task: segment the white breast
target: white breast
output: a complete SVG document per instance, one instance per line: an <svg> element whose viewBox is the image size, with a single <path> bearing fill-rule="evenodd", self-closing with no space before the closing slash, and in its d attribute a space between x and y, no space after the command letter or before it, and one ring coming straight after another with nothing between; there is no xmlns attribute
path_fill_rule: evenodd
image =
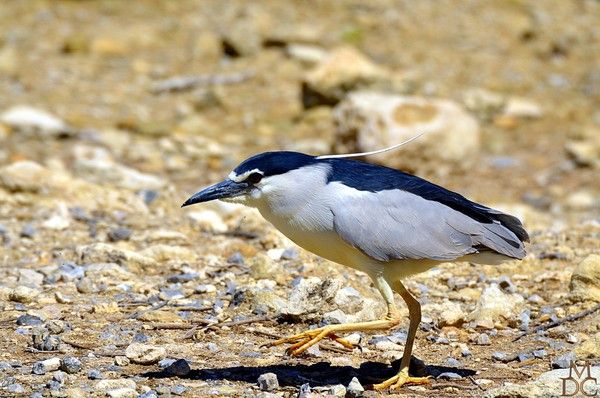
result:
<svg viewBox="0 0 600 398"><path fill-rule="evenodd" d="M264 190L262 200L254 204L264 217L270 222L281 232L301 247L317 255L332 261L364 271L373 266L374 261L341 239L334 229L333 221L332 204L336 199L334 186L327 184L328 165L316 165L289 172L282 176L269 177L268 188Z"/></svg>

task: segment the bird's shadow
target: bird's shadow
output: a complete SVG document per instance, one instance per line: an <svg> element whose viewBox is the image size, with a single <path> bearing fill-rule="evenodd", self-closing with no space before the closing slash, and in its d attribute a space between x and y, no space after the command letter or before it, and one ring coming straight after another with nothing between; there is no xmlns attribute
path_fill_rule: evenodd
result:
<svg viewBox="0 0 600 398"><path fill-rule="evenodd" d="M266 373L275 373L280 385L298 387L308 382L312 386L322 386L338 384L348 385L353 377L357 377L361 384L368 385L381 382L395 375L399 368L399 360L390 365L383 363L369 361L362 364L357 368L350 366L333 366L327 362L321 362L310 365L298 364L284 364L255 367L251 366L239 366L216 368L193 369L185 376L178 376L182 379L201 380L217 380L240 381L254 384L260 375ZM424 370L414 369L411 365L411 374L419 375L427 375L435 377L446 372L456 373L463 377L471 376L477 374L474 370L440 366L425 366ZM143 373L142 377L159 379L175 377L164 371Z"/></svg>

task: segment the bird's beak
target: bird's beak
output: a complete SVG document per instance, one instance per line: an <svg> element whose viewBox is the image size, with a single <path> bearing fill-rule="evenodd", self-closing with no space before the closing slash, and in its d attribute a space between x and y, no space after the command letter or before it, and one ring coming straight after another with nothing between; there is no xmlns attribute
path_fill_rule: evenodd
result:
<svg viewBox="0 0 600 398"><path fill-rule="evenodd" d="M181 207L183 207L199 203L220 199L230 198L242 195L248 191L249 184L245 183L239 183L229 179L226 180L206 188L196 193L186 200Z"/></svg>

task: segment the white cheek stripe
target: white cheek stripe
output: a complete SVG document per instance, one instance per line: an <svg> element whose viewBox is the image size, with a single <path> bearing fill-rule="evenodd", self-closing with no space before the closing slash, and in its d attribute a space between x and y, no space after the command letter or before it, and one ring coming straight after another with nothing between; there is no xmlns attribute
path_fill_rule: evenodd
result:
<svg viewBox="0 0 600 398"><path fill-rule="evenodd" d="M232 181L239 182L243 181L251 174L255 172L257 172L261 174L264 174L262 170L256 168L251 170L250 170L240 175L234 174L236 173L232 171L229 175L228 178L232 180Z"/></svg>

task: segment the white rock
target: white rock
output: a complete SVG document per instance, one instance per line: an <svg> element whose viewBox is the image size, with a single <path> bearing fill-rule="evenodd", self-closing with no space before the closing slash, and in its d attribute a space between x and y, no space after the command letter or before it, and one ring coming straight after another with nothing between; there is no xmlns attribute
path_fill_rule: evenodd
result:
<svg viewBox="0 0 600 398"><path fill-rule="evenodd" d="M515 319L519 313L523 306L524 301L523 297L517 294L507 294L501 291L498 285L494 283L485 288L481 295L474 311L470 314L469 318L478 326L487 327L493 327L497 323L502 323L506 324L507 320Z"/></svg>
<svg viewBox="0 0 600 398"><path fill-rule="evenodd" d="M329 389L328 394L334 397L338 397L342 398L345 397L347 392L346 387L341 384L336 385L332 386Z"/></svg>
<svg viewBox="0 0 600 398"><path fill-rule="evenodd" d="M202 210L196 211L188 212L187 216L194 222L199 225L202 229L218 233L222 233L227 232L228 228L221 217L218 213L212 210Z"/></svg>
<svg viewBox="0 0 600 398"><path fill-rule="evenodd" d="M53 215L42 223L42 227L47 229L56 230L62 230L66 229L70 226L71 220L70 214L66 204L61 202Z"/></svg>
<svg viewBox="0 0 600 398"><path fill-rule="evenodd" d="M323 320L328 323L331 324L343 324L348 322L346 314L342 311L338 309L323 314Z"/></svg>
<svg viewBox="0 0 600 398"><path fill-rule="evenodd" d="M147 365L153 364L158 362L166 357L166 351L164 347L150 345L138 343L132 343L126 348L125 353L126 357L134 363L138 364Z"/></svg>
<svg viewBox="0 0 600 398"><path fill-rule="evenodd" d="M129 389L136 389L136 384L134 380L128 379L106 379L100 381L96 383L96 389L104 391L109 390L120 389L124 388Z"/></svg>
<svg viewBox="0 0 600 398"><path fill-rule="evenodd" d="M438 320L438 327L449 326L457 326L465 322L467 318L467 314L462 310L461 305L457 302L445 300L441 303L427 304L423 306L423 311Z"/></svg>
<svg viewBox="0 0 600 398"><path fill-rule="evenodd" d="M101 184L108 184L127 189L135 190L148 189L159 189L165 186L165 181L159 177L143 173L129 167L114 162L109 153L103 148L80 145L74 149L75 160L74 165L75 172L78 176L90 182Z"/></svg>
<svg viewBox="0 0 600 398"><path fill-rule="evenodd" d="M44 280L44 275L41 273L31 269L22 268L18 270L18 281L19 285L22 285L30 287L37 287L41 286Z"/></svg>
<svg viewBox="0 0 600 398"><path fill-rule="evenodd" d="M274 249L269 249L267 252L267 256L272 259L272 260L277 261L281 259L283 252L284 254L285 249L279 248L272 248Z"/></svg>
<svg viewBox="0 0 600 398"><path fill-rule="evenodd" d="M600 255L592 254L587 257L577 265L571 277L570 286L571 296L577 300L592 300L600 302Z"/></svg>
<svg viewBox="0 0 600 398"><path fill-rule="evenodd" d="M278 388L279 386L277 375L273 373L264 373L259 376L257 381L259 388L263 391L272 391Z"/></svg>
<svg viewBox="0 0 600 398"><path fill-rule="evenodd" d="M463 102L466 108L472 112L473 112L483 119L490 120L504 109L506 102L506 97L502 94L479 88L474 88L466 91L463 95Z"/></svg>
<svg viewBox="0 0 600 398"><path fill-rule="evenodd" d="M11 191L36 192L40 191L46 187L50 176L50 171L38 164L32 161L19 161L0 168L0 184Z"/></svg>
<svg viewBox="0 0 600 398"><path fill-rule="evenodd" d="M106 391L106 396L110 398L136 398L138 397L138 393L135 389L127 388L117 388L119 389L115 389Z"/></svg>
<svg viewBox="0 0 600 398"><path fill-rule="evenodd" d="M414 170L416 164L429 160L435 163L436 167L445 162L461 165L467 165L473 162L480 147L480 133L477 120L454 102L448 100L367 92L356 92L351 94L335 108L334 113L338 142L355 144L348 147L336 147L337 152L358 151L372 151L398 144L419 134L423 135L403 148L401 157L394 151L374 156L372 158L393 167Z"/></svg>
<svg viewBox="0 0 600 398"><path fill-rule="evenodd" d="M364 388L356 377L353 377L347 388L347 396L351 397L352 398L361 397L365 391Z"/></svg>
<svg viewBox="0 0 600 398"><path fill-rule="evenodd" d="M291 289L286 307L283 312L288 315L296 316L300 315L319 316L319 312L326 303L331 301L340 287L341 283L338 279L321 280L319 277L312 277L308 278L300 278L292 289Z"/></svg>
<svg viewBox="0 0 600 398"><path fill-rule="evenodd" d="M355 289L351 287L346 287L339 290L336 294L334 298L334 302L338 307L341 310L346 313L355 313L361 311L363 307L363 298L359 292Z"/></svg>
<svg viewBox="0 0 600 398"><path fill-rule="evenodd" d="M354 345L356 345L360 344L362 337L362 336L360 333L356 332L354 333L352 333L344 337L345 340Z"/></svg>
<svg viewBox="0 0 600 398"><path fill-rule="evenodd" d="M292 43L287 46L286 51L289 56L300 61L313 64L324 61L328 55L327 51L320 47L313 45L294 43Z"/></svg>
<svg viewBox="0 0 600 398"><path fill-rule="evenodd" d="M70 132L70 129L65 122L53 115L43 110L28 106L15 106L0 114L0 122L5 124L16 130L28 133L37 133L46 136L50 136Z"/></svg>
<svg viewBox="0 0 600 398"><path fill-rule="evenodd" d="M30 288L26 286L18 286L9 293L9 300L21 303L29 303L35 300L35 299L40 293L40 291L36 289Z"/></svg>
<svg viewBox="0 0 600 398"><path fill-rule="evenodd" d="M571 193L567 196L566 201L566 205L571 209L583 211L588 210L594 208L600 208L600 197L587 190L580 190Z"/></svg>
<svg viewBox="0 0 600 398"><path fill-rule="evenodd" d="M536 103L528 99L519 97L510 97L507 102L503 113L508 116L523 118L540 118L543 114L542 108Z"/></svg>

